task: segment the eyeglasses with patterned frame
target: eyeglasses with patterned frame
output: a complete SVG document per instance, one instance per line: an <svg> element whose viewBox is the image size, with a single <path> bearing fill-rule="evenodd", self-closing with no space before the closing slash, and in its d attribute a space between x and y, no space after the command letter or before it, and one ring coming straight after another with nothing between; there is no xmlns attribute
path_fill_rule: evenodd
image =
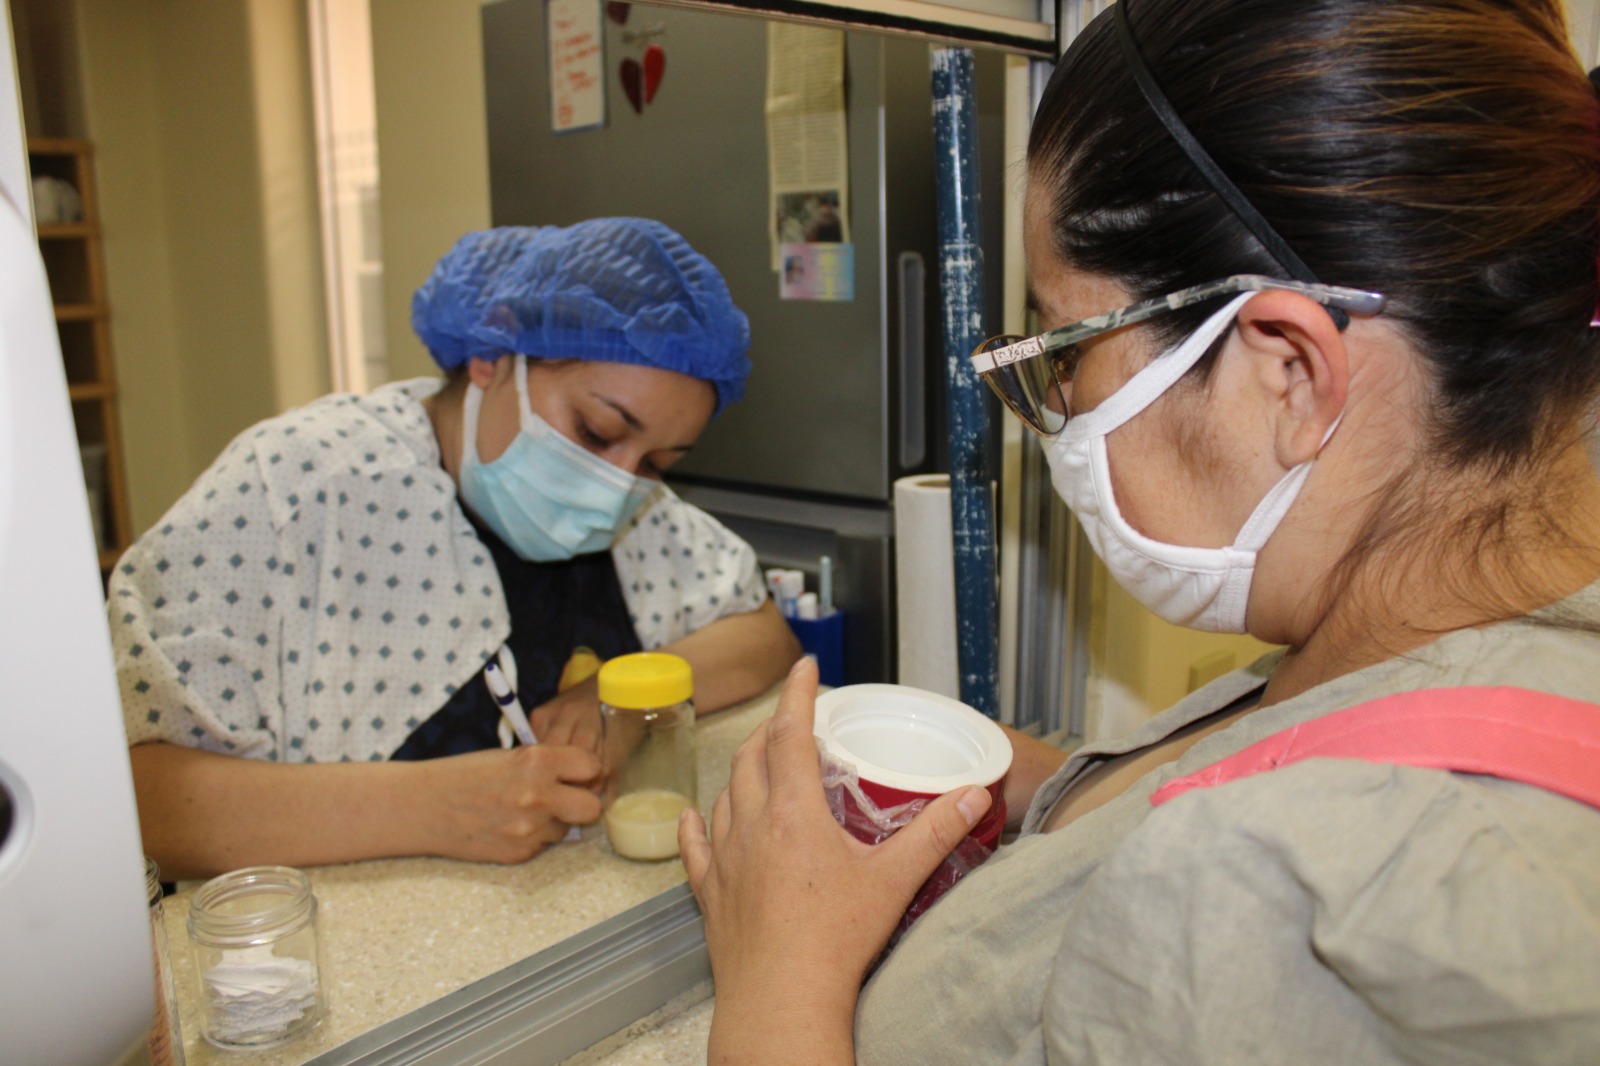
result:
<svg viewBox="0 0 1600 1066"><path fill-rule="evenodd" d="M1378 293L1330 285L1299 282L1257 275L1235 275L1078 321L1029 338L1006 334L989 338L976 347L970 357L973 369L1028 427L1043 436L1054 436L1064 428L1071 414L1062 386L1070 384L1086 340L1223 295L1270 290L1294 291L1327 307L1365 316L1380 313L1387 298Z"/></svg>

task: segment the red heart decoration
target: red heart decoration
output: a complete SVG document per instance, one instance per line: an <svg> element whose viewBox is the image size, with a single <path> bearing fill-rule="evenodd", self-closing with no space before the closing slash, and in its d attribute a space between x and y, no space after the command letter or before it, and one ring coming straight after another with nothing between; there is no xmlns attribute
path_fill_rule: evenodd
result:
<svg viewBox="0 0 1600 1066"><path fill-rule="evenodd" d="M623 59L619 67L619 77L626 96L636 113L642 113L643 102L642 79L642 70L638 61L630 57Z"/></svg>
<svg viewBox="0 0 1600 1066"><path fill-rule="evenodd" d="M609 19L618 25L626 25L631 11L631 4L624 2L607 2L605 6L606 14Z"/></svg>
<svg viewBox="0 0 1600 1066"><path fill-rule="evenodd" d="M657 43L650 43L643 53L644 99L647 104L652 101L660 85L664 72L666 61L664 50Z"/></svg>

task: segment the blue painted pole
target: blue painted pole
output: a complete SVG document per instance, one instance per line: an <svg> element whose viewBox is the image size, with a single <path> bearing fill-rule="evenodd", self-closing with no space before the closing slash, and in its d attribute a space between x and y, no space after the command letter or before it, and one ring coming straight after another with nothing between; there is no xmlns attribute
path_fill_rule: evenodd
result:
<svg viewBox="0 0 1600 1066"><path fill-rule="evenodd" d="M991 718L998 716L996 542L987 411L983 386L970 367L969 354L983 339L983 265L980 225L981 200L978 177L978 136L972 50L945 47L931 53L941 300L950 444L950 474L960 698Z"/></svg>

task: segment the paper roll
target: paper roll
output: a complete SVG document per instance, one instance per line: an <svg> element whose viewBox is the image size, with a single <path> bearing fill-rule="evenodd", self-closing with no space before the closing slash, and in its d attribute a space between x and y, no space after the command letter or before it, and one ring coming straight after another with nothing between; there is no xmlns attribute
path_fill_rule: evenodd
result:
<svg viewBox="0 0 1600 1066"><path fill-rule="evenodd" d="M894 484L898 643L898 683L960 699L949 478L940 474L912 476L899 479Z"/></svg>

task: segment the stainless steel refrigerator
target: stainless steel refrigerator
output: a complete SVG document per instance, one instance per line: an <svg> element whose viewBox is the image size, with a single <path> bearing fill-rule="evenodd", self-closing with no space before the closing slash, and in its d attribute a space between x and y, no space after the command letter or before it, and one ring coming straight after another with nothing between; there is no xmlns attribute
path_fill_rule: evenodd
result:
<svg viewBox="0 0 1600 1066"><path fill-rule="evenodd" d="M717 264L751 323L753 369L745 399L722 414L669 478L680 495L711 512L753 544L765 565L805 569L815 589L820 556L833 558L835 602L846 612L846 682L895 680L893 483L899 476L944 469L944 370L939 332L933 141L928 44L859 32L846 34L845 75L850 234L854 247L854 299L834 302L781 299L773 263L765 106L769 47L766 22L749 17L631 4L624 24L603 17L607 113L603 127L553 134L545 0L497 0L482 7L493 223L500 225L564 224L599 215L651 216L672 226ZM989 319L999 307L1003 58L979 55L978 87ZM637 112L628 102L618 72L646 41L659 45L667 62L656 95Z"/></svg>

